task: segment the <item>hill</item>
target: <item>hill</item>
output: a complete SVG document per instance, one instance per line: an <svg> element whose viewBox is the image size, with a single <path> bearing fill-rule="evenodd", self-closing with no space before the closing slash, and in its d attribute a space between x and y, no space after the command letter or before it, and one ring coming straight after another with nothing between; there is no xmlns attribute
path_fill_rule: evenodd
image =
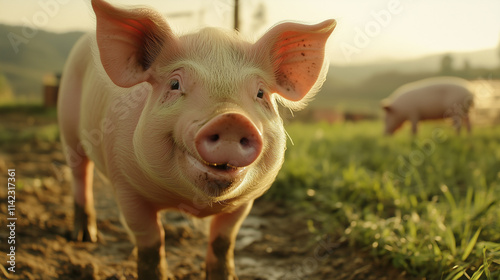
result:
<svg viewBox="0 0 500 280"><path fill-rule="evenodd" d="M390 71L404 73L427 72L435 72L440 70L440 65L442 60L445 55L449 55L452 59L452 67L458 71L467 67L472 68L496 68L500 63L497 49L486 49L477 51L461 53L455 53L451 52L447 53L435 54L419 58L406 60L387 60L365 64L359 64L343 66L331 65L330 72L334 78L342 80L347 83L352 84L358 83L361 80L367 79L377 73ZM465 66L467 60L468 66Z"/></svg>
<svg viewBox="0 0 500 280"><path fill-rule="evenodd" d="M378 108L378 101L386 96L402 83L439 74L440 64L444 54L437 54L415 59L400 61L383 61L358 65L331 65L327 80L324 85L323 90L311 104L312 107L326 107L331 108L368 111L372 112ZM73 45L83 33L83 32L55 33L39 30L35 33L31 30L24 30L21 26L0 25L0 38L7 38L0 40L0 76L6 76L16 99L41 101L42 91L42 82L46 74L61 73L65 61ZM491 49L473 52L449 54L453 60L452 67L457 70L452 74L469 78L488 77L490 70L498 65L498 54L496 49Z"/></svg>
<svg viewBox="0 0 500 280"><path fill-rule="evenodd" d="M33 99L41 96L42 83L44 75L52 73L61 73L65 61L73 45L83 33L81 32L73 32L60 34L39 30L35 33L32 31L23 30L23 27L17 26L0 25L0 38L5 38L0 41L0 74L6 76L13 89L16 98L23 98Z"/></svg>
<svg viewBox="0 0 500 280"><path fill-rule="evenodd" d="M451 75L473 80L473 79L500 78L499 58L497 49L488 49L473 52L437 54L417 59L398 61L388 61L358 65L339 66L335 65L330 66L327 79L321 91L311 105L315 107L321 107L336 108L342 110L364 111L368 113L373 113L379 111L378 102L387 96L398 87L409 82L437 75ZM452 62L451 71L443 72L441 68L443 57L449 55Z"/></svg>

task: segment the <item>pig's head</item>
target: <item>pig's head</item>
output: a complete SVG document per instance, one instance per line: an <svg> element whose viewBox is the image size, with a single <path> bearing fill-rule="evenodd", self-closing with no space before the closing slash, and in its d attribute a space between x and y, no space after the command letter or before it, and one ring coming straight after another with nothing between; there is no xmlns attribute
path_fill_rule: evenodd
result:
<svg viewBox="0 0 500 280"><path fill-rule="evenodd" d="M194 34L177 37L159 14L149 9L121 10L99 0L92 1L97 20L96 36L100 59L108 76L116 86L127 88L145 82L151 85L134 132L131 151L142 174L157 185L166 188L186 199L194 197L203 202L229 202L237 197L256 197L266 190L275 178L283 162L286 140L286 136L277 107L279 102L292 109L302 108L306 102L320 87L326 74L324 54L325 43L337 23L332 19L313 26L292 23L283 23L274 27L255 43L244 41L235 33L208 28Z"/></svg>
<svg viewBox="0 0 500 280"><path fill-rule="evenodd" d="M381 105L383 109L385 112L385 127L384 134L387 135L391 135L402 126L406 119L404 115L399 112L389 101L384 100Z"/></svg>

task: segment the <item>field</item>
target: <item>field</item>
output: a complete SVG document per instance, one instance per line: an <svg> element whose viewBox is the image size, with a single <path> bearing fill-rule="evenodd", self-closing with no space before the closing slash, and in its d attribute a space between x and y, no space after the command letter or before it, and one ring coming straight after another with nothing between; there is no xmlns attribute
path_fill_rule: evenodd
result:
<svg viewBox="0 0 500 280"><path fill-rule="evenodd" d="M359 123L319 124L289 123L286 128L290 136L285 164L272 188L258 200L240 232L236 249L236 268L241 280L260 279L387 279L415 280L421 279L500 279L500 127L475 127L472 134L457 136L448 123L429 123L422 125L418 136L412 139L407 126L393 137L383 137L381 121ZM100 240L98 244L81 244L68 239L73 214L70 181L58 138L55 111L33 107L2 107L0 111L0 181L7 182L7 169L16 168L16 272L8 274L8 254L10 250L5 241L12 233L6 230L8 200L6 182L0 190L0 274L11 279L134 279L136 254L119 219L111 188L100 175L95 177L95 194ZM169 212L164 218L167 256L170 268L177 279L203 279L206 243L206 221L192 220Z"/></svg>
<svg viewBox="0 0 500 280"><path fill-rule="evenodd" d="M265 198L293 204L314 216L308 222L311 231L326 232L345 238L352 247L371 248L373 255L389 260L395 267L405 270L411 275L435 279L499 279L500 249L500 170L499 127L476 127L471 135L457 136L449 124L441 123L423 125L418 137L410 137L408 127L392 138L381 136L382 125L379 121L355 124L349 123L333 125L321 124L309 126L298 124L289 125L288 131L294 143L287 154L286 163L275 184Z"/></svg>

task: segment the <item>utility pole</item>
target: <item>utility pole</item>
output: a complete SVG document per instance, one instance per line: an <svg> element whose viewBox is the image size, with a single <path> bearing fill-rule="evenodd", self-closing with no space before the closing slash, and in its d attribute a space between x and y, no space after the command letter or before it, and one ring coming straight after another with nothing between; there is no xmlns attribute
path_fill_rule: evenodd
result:
<svg viewBox="0 0 500 280"><path fill-rule="evenodd" d="M234 0L234 29L237 31L239 31L239 0Z"/></svg>

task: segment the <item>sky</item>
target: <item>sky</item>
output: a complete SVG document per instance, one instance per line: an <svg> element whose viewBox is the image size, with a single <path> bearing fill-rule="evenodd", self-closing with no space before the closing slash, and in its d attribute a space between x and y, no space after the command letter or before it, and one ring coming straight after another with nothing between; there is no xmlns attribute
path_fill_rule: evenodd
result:
<svg viewBox="0 0 500 280"><path fill-rule="evenodd" d="M327 52L332 64L345 65L388 60L409 59L437 53L451 53L496 48L500 45L500 0L333 0L240 0L241 33L252 39L258 39L266 30L280 22L291 21L313 24L332 18L337 20L337 26L328 43ZM56 32L64 32L76 30L89 31L95 28L95 17L88 0L0 0L0 23L29 26ZM174 30L185 33L207 26L232 28L234 0L107 0L111 3L123 5L144 5L153 7L163 14ZM255 14L261 14L264 22L255 20Z"/></svg>

